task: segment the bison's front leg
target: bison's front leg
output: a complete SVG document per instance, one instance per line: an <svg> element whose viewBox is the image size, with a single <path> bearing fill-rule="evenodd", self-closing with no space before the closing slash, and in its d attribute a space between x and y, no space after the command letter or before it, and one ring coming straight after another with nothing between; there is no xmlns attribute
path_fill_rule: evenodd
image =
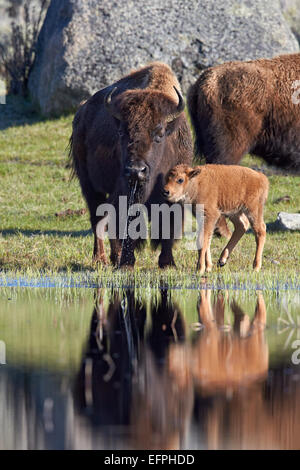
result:
<svg viewBox="0 0 300 470"><path fill-rule="evenodd" d="M135 263L134 248L134 241L129 237L127 237L122 243L121 255L119 265L120 268L124 267L133 268Z"/></svg>
<svg viewBox="0 0 300 470"><path fill-rule="evenodd" d="M175 221L175 215L171 210L168 217L164 217L162 213L159 222L160 226L159 229L161 244L161 251L158 263L159 267L163 269L169 267L176 267L176 265L173 256L172 250L174 242L175 235L176 233L176 238L180 238L180 234L182 234L183 228L183 212L180 207L180 214L175 214L179 217ZM169 227L164 226L168 222Z"/></svg>
<svg viewBox="0 0 300 470"><path fill-rule="evenodd" d="M97 214L98 207L105 201L105 196L97 194L97 198L87 198L86 197L90 213L90 219L94 237L93 262L96 263L100 263L104 265L108 264L105 252L104 245L104 234L106 230L107 222L107 218L99 216Z"/></svg>
<svg viewBox="0 0 300 470"><path fill-rule="evenodd" d="M160 254L158 263L160 268L163 269L169 267L176 267L176 265L173 256L172 249L174 240L162 240L161 245L161 252Z"/></svg>
<svg viewBox="0 0 300 470"><path fill-rule="evenodd" d="M122 250L122 241L118 239L110 239L111 252L110 256L111 262L113 265L113 266L118 267L120 263L121 254Z"/></svg>
<svg viewBox="0 0 300 470"><path fill-rule="evenodd" d="M93 262L96 263L100 263L105 265L108 264L108 263L105 252L104 245L104 239L97 236L97 228L93 226L94 238L94 243L93 258Z"/></svg>
<svg viewBox="0 0 300 470"><path fill-rule="evenodd" d="M135 240L132 239L128 233L130 224L135 217L128 216L128 206L126 212L124 212L124 209L118 213L119 217L118 222L119 222L118 231L119 235L118 239L119 253L119 262L118 267L122 268L127 267L132 269L135 264L135 258L134 254Z"/></svg>

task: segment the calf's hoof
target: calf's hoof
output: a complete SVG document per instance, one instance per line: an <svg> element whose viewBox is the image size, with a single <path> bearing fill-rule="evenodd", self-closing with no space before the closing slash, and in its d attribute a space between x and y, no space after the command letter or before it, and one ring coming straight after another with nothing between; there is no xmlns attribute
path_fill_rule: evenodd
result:
<svg viewBox="0 0 300 470"><path fill-rule="evenodd" d="M206 270L205 266L202 266L202 268L198 262L196 269L197 273L201 275L202 276L205 272L205 268Z"/></svg>
<svg viewBox="0 0 300 470"><path fill-rule="evenodd" d="M219 260L217 265L219 266L217 267L222 267L226 265L226 261L225 261L221 259Z"/></svg>
<svg viewBox="0 0 300 470"><path fill-rule="evenodd" d="M200 276L204 276L205 274L205 269L200 269L199 268L198 273Z"/></svg>

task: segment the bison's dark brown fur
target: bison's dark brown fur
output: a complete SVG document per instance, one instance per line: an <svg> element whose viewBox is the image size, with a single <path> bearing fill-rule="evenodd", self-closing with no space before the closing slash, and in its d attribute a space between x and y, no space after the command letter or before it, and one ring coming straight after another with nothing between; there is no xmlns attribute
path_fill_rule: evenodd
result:
<svg viewBox="0 0 300 470"><path fill-rule="evenodd" d="M247 152L261 157L271 164L300 171L300 105L299 101L300 60L300 54L292 54L277 57L273 59L263 59L246 62L231 62L207 69L202 73L195 84L190 88L188 96L188 105L196 136L196 153L205 157L207 163L214 163L237 164Z"/></svg>
<svg viewBox="0 0 300 470"><path fill-rule="evenodd" d="M80 107L74 119L71 141L71 159L74 170L79 179L83 193L89 208L92 228L95 236L94 257L96 261L106 262L103 240L97 237L96 227L100 220L96 215L96 208L102 203L112 201L117 208L119 195L128 195L129 191L127 172L146 170L144 180L138 180L139 201L147 205L165 202L162 195L163 180L165 175L171 167L179 163L190 163L192 159L192 139L183 108L179 83L169 67L160 63L154 63L134 72L108 87L98 92ZM133 243L126 244L126 253L120 261L121 245L120 240L111 240L111 259L114 264L134 265ZM174 264L172 253L173 240L161 240L162 249L159 260L160 267Z"/></svg>

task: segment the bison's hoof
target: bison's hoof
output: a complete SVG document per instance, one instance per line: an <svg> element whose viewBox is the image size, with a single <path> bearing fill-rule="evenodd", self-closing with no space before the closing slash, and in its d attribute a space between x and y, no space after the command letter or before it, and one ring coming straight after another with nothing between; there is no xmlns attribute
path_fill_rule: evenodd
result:
<svg viewBox="0 0 300 470"><path fill-rule="evenodd" d="M109 264L108 260L107 260L106 256L98 257L100 256L96 256L92 258L94 259L92 260L94 264L100 265L104 265L105 266Z"/></svg>
<svg viewBox="0 0 300 470"><path fill-rule="evenodd" d="M158 264L160 269L172 268L176 268L176 265L173 259L169 260L163 259L165 260L160 259L159 260Z"/></svg>
<svg viewBox="0 0 300 470"><path fill-rule="evenodd" d="M133 271L134 269L134 264L121 264L123 265L119 265L118 269L119 267L119 269L124 270Z"/></svg>
<svg viewBox="0 0 300 470"><path fill-rule="evenodd" d="M120 256L112 256L110 257L111 263L114 267L118 267L120 262Z"/></svg>

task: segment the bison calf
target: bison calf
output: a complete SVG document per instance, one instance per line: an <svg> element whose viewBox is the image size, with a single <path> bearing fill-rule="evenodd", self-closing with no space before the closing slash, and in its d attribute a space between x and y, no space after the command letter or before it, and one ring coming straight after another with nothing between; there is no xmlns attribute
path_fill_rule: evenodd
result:
<svg viewBox="0 0 300 470"><path fill-rule="evenodd" d="M181 164L170 170L166 177L166 183L164 187L164 195L171 203L184 202L192 204L195 210L196 204L202 204L204 208L204 229L202 247L198 252L198 261L197 268L202 273L211 271L212 265L210 250L211 240L216 223L221 215L228 217L233 223L235 229L218 262L219 266L224 266L230 254L242 236L248 229L250 223L255 235L256 243L256 252L253 265L255 271L259 271L262 263L262 254L266 236L266 228L263 218L264 205L267 199L269 183L265 175L244 167L230 165L210 165L198 166L194 168ZM198 242L200 247L200 238Z"/></svg>

